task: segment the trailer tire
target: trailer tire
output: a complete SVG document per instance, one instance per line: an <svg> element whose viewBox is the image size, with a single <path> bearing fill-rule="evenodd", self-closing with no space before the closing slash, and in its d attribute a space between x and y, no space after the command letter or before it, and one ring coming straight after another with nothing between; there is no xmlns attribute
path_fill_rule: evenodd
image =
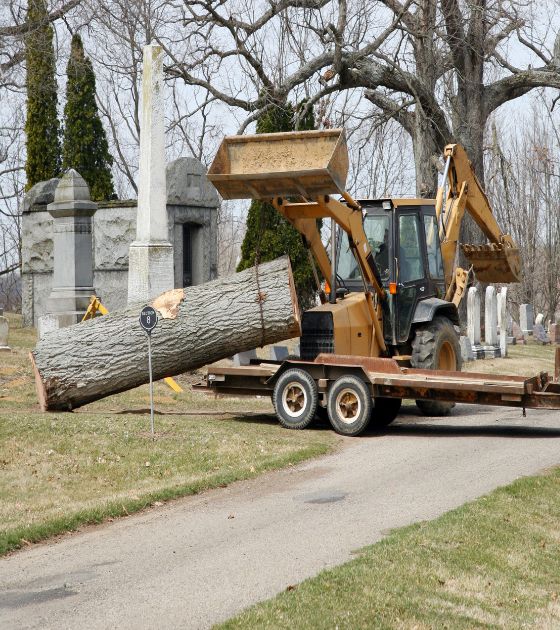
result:
<svg viewBox="0 0 560 630"><path fill-rule="evenodd" d="M380 397L376 397L374 400L374 406L372 414L371 425L377 428L382 428L387 426L394 421L398 414L402 404L402 399L398 398Z"/></svg>
<svg viewBox="0 0 560 630"><path fill-rule="evenodd" d="M462 366L461 350L458 336L451 321L447 317L439 316L434 318L432 322L417 328L412 343L412 349L411 364L413 368L460 371ZM427 416L444 416L449 414L455 403L429 400L416 400L416 404L422 413Z"/></svg>
<svg viewBox="0 0 560 630"><path fill-rule="evenodd" d="M363 432L370 422L372 409L372 398L367 386L362 379L352 375L346 375L337 379L329 390L327 407L329 419L332 427L337 433L348 436L356 436Z"/></svg>
<svg viewBox="0 0 560 630"><path fill-rule="evenodd" d="M274 388L272 400L277 417L282 426L289 429L304 429L310 424L315 415L318 399L317 385L315 381L305 370L294 368L286 371L279 378Z"/></svg>

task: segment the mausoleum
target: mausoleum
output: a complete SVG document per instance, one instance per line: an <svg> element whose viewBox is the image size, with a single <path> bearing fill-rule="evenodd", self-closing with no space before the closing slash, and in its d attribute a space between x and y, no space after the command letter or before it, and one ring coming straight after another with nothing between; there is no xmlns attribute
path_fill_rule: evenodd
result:
<svg viewBox="0 0 560 630"><path fill-rule="evenodd" d="M166 169L167 189L167 212L169 240L173 246L173 275L175 288L203 283L217 276L217 210L219 203L217 192L207 179L205 167L197 159L182 157L168 164ZM68 231L75 251L70 258L76 259L76 267L88 280L88 287L92 277L93 290L110 311L127 306L129 248L137 233L137 201L133 200L91 204L91 222L63 220L56 228L57 233ZM39 317L53 311L49 301L53 292L55 218L48 212L47 205L55 203L55 192L60 179L52 179L35 185L25 196L22 223L22 311L25 325L37 325ZM91 230L91 240L82 237L87 230ZM91 252L81 251L81 247L88 247L91 241ZM83 262L93 270L83 269Z"/></svg>

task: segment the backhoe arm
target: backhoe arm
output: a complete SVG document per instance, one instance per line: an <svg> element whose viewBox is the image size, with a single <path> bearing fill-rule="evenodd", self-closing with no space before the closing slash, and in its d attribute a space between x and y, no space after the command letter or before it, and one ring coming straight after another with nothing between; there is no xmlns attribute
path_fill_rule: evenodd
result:
<svg viewBox="0 0 560 630"><path fill-rule="evenodd" d="M486 196L463 147L457 143L445 146L444 154L446 161L443 184L447 183L447 194L444 201L443 185L438 191L436 202L436 212L440 228L440 237L447 289L446 299L451 300L457 305L463 297L469 273L458 266L458 250L461 226L465 211L469 213L490 242L490 245L463 244L462 249L478 279L484 282L518 282L520 277L520 264L519 251L510 236L503 232L497 222Z"/></svg>
<svg viewBox="0 0 560 630"><path fill-rule="evenodd" d="M315 202L294 203L281 198L276 198L273 202L274 207L303 235L312 251L325 278L330 279L332 275L331 263L321 239L316 222L317 218L331 218L348 234L350 244L365 280L373 289L380 300L385 299L385 292L382 286L369 243L363 227L363 218L361 207L346 193L348 205L342 203L326 195L318 197Z"/></svg>

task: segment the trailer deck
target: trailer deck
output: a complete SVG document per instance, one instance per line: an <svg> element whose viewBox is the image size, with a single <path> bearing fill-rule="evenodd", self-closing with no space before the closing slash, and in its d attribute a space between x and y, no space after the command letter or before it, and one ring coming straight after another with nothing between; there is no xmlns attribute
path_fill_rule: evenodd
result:
<svg viewBox="0 0 560 630"><path fill-rule="evenodd" d="M424 370L401 366L393 359L320 354L314 361L288 360L283 362L261 361L247 366L233 367L209 366L204 382L194 386L197 390L209 393L240 396L245 395L272 395L277 381L282 373L293 368L305 370L317 383L318 405L326 406L326 396L330 386L341 376L351 374L359 376L367 385L373 398L379 397L417 400L422 399L486 405L528 408L560 409L560 384L545 372L528 378L522 376Z"/></svg>

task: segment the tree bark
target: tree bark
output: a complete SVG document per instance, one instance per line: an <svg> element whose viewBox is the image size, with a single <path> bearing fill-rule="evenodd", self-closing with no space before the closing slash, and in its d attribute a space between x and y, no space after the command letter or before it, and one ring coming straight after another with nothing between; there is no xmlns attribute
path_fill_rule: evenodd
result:
<svg viewBox="0 0 560 630"><path fill-rule="evenodd" d="M151 336L153 374L154 380L192 370L240 352L300 335L299 311L289 259L284 257L199 286L166 292L150 303L158 312L159 321ZM149 382L146 334L139 324L139 316L143 303L110 314L53 332L39 341L31 356L35 372L37 392L42 410L69 410Z"/></svg>

